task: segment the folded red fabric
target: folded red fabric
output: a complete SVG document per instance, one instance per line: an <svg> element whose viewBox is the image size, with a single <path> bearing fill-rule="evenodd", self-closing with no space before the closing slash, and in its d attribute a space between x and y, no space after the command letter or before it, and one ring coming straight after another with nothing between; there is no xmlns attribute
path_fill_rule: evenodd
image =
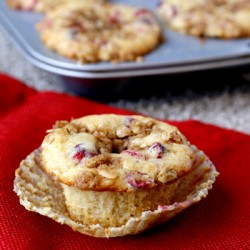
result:
<svg viewBox="0 0 250 250"><path fill-rule="evenodd" d="M40 145L46 130L57 120L74 118L90 114L112 113L121 114L131 114L132 112L115 108L81 98L49 92L38 92L26 87L19 82L4 75L0 75L0 122L0 181L0 249L250 249L250 196L249 192L250 188L249 176L250 172L250 136L245 134L194 121L173 122L187 137L190 141L204 151L216 165L220 175L207 198L183 212L167 223L139 235L107 239L98 239L75 232L67 226L59 224L48 218L35 213L26 211L24 207L19 204L19 199L13 191L14 172L23 158Z"/></svg>

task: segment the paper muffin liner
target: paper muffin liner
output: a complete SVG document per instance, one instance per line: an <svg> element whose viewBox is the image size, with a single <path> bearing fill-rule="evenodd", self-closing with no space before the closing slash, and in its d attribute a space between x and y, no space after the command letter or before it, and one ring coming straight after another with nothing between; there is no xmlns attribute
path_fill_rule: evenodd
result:
<svg viewBox="0 0 250 250"><path fill-rule="evenodd" d="M126 224L119 227L113 227L105 228L98 224L88 225L72 220L67 209L63 192L61 185L58 181L43 171L40 160L40 149L33 151L26 159L21 162L20 167L16 170L14 184L14 190L20 198L20 202L27 210L36 212L40 214L48 217L62 224L66 224L74 230L84 234L102 238L115 237L133 234L137 234L146 230L155 225L163 223L167 221L188 207L206 197L218 175L215 167L205 154L194 146L192 146L196 156L196 161L190 172L186 176L182 178L181 182L175 194L172 205L159 204L157 209L153 211L148 211L142 212L141 216L129 219Z"/></svg>

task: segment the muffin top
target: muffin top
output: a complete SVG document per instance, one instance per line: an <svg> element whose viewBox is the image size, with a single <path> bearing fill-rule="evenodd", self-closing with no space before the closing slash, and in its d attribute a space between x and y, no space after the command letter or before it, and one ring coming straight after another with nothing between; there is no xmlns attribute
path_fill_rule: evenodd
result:
<svg viewBox="0 0 250 250"><path fill-rule="evenodd" d="M178 31L197 36L202 36L224 38L250 37L250 0L194 0L190 1L176 0L161 0L159 6L159 13L161 17L166 23L170 27Z"/></svg>
<svg viewBox="0 0 250 250"><path fill-rule="evenodd" d="M54 10L48 13L45 18L37 26L41 38L46 46L62 55L80 61L78 62L86 63L102 61L110 61L114 62L139 60L145 54L151 51L160 43L162 38L160 28L151 11L144 8L135 8L127 5L107 3L90 3L82 1L73 1L62 5Z"/></svg>
<svg viewBox="0 0 250 250"><path fill-rule="evenodd" d="M75 119L70 122L64 121L58 121L48 133L42 144L42 149L41 158L43 167L46 172L56 177L63 183L70 186L74 186L82 190L111 191L128 192L140 189L148 189L175 181L189 172L194 163L195 157L192 149L186 139L177 128L166 123L148 117L138 116L127 116L108 114L103 115L96 115L86 116L79 119Z"/></svg>

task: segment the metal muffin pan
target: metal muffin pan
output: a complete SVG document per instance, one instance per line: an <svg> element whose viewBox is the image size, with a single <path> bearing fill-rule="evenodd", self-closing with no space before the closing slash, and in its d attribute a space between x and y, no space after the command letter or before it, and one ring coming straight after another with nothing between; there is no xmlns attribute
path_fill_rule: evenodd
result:
<svg viewBox="0 0 250 250"><path fill-rule="evenodd" d="M236 58L229 60L223 60L214 62L210 62L199 64L193 64L174 66L164 67L139 69L133 70L111 71L96 72L92 71L83 71L67 69L51 65L38 60L28 53L30 52L21 49L26 58L30 62L38 67L50 72L63 76L71 77L75 78L96 79L100 79L123 78L128 78L138 76L154 75L167 74L179 73L190 72L200 70L216 69L221 68L233 66L245 65L250 63L250 57L240 58ZM20 48L19 44L15 44Z"/></svg>
<svg viewBox="0 0 250 250"><path fill-rule="evenodd" d="M180 34L169 30L162 24L162 29L164 34L165 40L158 48L145 56L143 62L124 62L116 64L105 62L86 64L79 64L74 61L61 56L47 49L41 42L38 33L35 28L35 24L44 17L43 15L35 13L16 11L8 8L4 0L0 1L0 20L2 25L15 43L27 59L37 66L46 70L62 75L77 77L91 78L116 77L125 77L154 74L174 73L229 66L245 64L250 62L250 39L233 39L227 40L207 39L203 41L194 37ZM136 0L136 5L150 8L154 10L156 5L157 1ZM129 4L135 6L135 1L129 0L117 0L112 2Z"/></svg>

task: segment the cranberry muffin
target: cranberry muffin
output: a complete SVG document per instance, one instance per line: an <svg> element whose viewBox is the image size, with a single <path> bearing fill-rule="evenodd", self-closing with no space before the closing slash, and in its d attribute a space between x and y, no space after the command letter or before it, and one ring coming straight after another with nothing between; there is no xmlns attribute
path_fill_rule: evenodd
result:
<svg viewBox="0 0 250 250"><path fill-rule="evenodd" d="M125 5L121 5L106 3L90 3L82 1L72 2L64 4L47 14L45 18L37 26L42 41L47 47L63 56L76 60L83 63L89 63L103 61L109 61L113 62L124 61L140 61L142 56L156 48L161 41L161 31L159 26L153 15L149 10L141 8L135 8Z"/></svg>
<svg viewBox="0 0 250 250"><path fill-rule="evenodd" d="M250 36L250 0L194 0L190 1L176 0L163 0L159 2L158 8L158 12L163 21L171 28L180 32L197 36L202 37L231 38L246 37Z"/></svg>
<svg viewBox="0 0 250 250"><path fill-rule="evenodd" d="M170 204L180 179L189 172L194 163L195 155L185 138L176 128L165 123L141 116L93 115L74 120L70 122L58 122L45 138L42 145L42 162L46 172L55 176L63 185L66 202L69 212L75 220L89 224L99 224L105 227L115 227L123 225L132 217L139 217L143 211L156 209L159 204Z"/></svg>
<svg viewBox="0 0 250 250"><path fill-rule="evenodd" d="M205 154L187 141L185 137L176 127L149 117L139 116L126 116L110 114L103 115L93 115L69 121L58 121L45 137L40 148L31 153L20 165L16 172L14 184L14 189L20 198L20 202L27 209L49 217L82 233L97 237L114 237L139 233L157 224L165 222L184 209L206 197L214 182L218 173L212 163Z"/></svg>

